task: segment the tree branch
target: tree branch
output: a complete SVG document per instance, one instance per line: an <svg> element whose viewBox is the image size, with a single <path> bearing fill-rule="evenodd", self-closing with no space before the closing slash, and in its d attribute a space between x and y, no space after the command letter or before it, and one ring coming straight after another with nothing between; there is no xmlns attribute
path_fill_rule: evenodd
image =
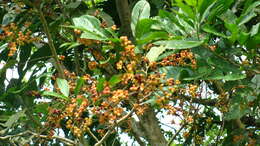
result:
<svg viewBox="0 0 260 146"><path fill-rule="evenodd" d="M51 34L48 27L47 22L45 18L43 13L40 8L38 8L35 6L38 10L40 16L40 20L43 25L43 27L48 39L48 43L50 47L53 58L55 62L56 68L59 74L59 77L65 79L65 75L63 69L63 67L62 67L57 54L53 41Z"/></svg>
<svg viewBox="0 0 260 146"><path fill-rule="evenodd" d="M102 138L99 142L94 145L97 146L101 146L104 141L111 135L114 128L128 118L132 115L135 109L134 107L128 114L124 116L113 124Z"/></svg>
<svg viewBox="0 0 260 146"><path fill-rule="evenodd" d="M178 131L174 134L170 140L167 145L170 146L171 146L171 145L173 141L176 137L182 130L187 124L185 122Z"/></svg>
<svg viewBox="0 0 260 146"><path fill-rule="evenodd" d="M16 137L22 136L28 134L30 134L34 136L35 137L37 137L47 139L57 139L69 145L73 145L77 144L73 141L69 139L63 137L57 136L56 136L40 135L40 134L32 132L33 131L26 130L28 131L24 131L24 132L13 135L9 135L1 137L0 136L0 140L5 140L10 139Z"/></svg>

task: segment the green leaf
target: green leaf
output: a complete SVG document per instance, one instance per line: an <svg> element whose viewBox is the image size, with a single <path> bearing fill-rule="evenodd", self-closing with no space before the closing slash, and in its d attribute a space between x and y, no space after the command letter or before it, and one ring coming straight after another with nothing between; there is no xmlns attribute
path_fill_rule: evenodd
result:
<svg viewBox="0 0 260 146"><path fill-rule="evenodd" d="M246 75L244 74L231 74L225 75L221 74L219 75L215 75L211 77L206 78L206 79L219 80L232 81L236 80L240 80L246 78Z"/></svg>
<svg viewBox="0 0 260 146"><path fill-rule="evenodd" d="M161 45L168 49L184 49L196 47L201 45L202 43L203 45L203 41L194 41L178 40L169 40L165 41L158 41L153 43L156 45Z"/></svg>
<svg viewBox="0 0 260 146"><path fill-rule="evenodd" d="M104 88L104 84L106 80L106 79L102 77L103 78L99 78L97 82L97 91L101 92Z"/></svg>
<svg viewBox="0 0 260 146"><path fill-rule="evenodd" d="M141 38L137 40L137 43L141 45L144 44L149 43L149 42L161 39L168 39L169 37L168 33L161 31L152 31L148 33L147 33L141 37Z"/></svg>
<svg viewBox="0 0 260 146"><path fill-rule="evenodd" d="M78 80L77 78L77 83L75 88L74 90L75 98L77 96L80 91L81 88L84 84L84 79L83 78L79 78Z"/></svg>
<svg viewBox="0 0 260 146"><path fill-rule="evenodd" d="M64 6L67 8L69 8L74 9L78 7L81 3L81 1L77 1L75 2L71 2L68 4Z"/></svg>
<svg viewBox="0 0 260 146"><path fill-rule="evenodd" d="M237 119L240 118L246 114L250 112L248 108L242 108L239 103L236 103L232 104L230 108L228 114L227 112L224 118L227 120Z"/></svg>
<svg viewBox="0 0 260 146"><path fill-rule="evenodd" d="M113 75L108 82L109 82L110 87L113 87L117 84L121 82L121 76L123 75L119 74L117 75Z"/></svg>
<svg viewBox="0 0 260 146"><path fill-rule="evenodd" d="M163 67L159 68L159 72L162 73L166 73L166 78L174 78L176 80L182 80L187 78L193 76L193 71L191 69L183 67L167 66L165 67Z"/></svg>
<svg viewBox="0 0 260 146"><path fill-rule="evenodd" d="M258 24L253 25L251 29L250 34L251 37L255 35L259 32L260 23L256 23Z"/></svg>
<svg viewBox="0 0 260 146"><path fill-rule="evenodd" d="M247 10L243 12L238 19L238 22L237 22L239 26L240 26L246 23L252 19L253 17L257 16L256 12L255 14L256 8L257 7L260 5L260 1L257 1L252 4L250 4L250 6L246 9Z"/></svg>
<svg viewBox="0 0 260 146"><path fill-rule="evenodd" d="M215 0L202 0L200 1L199 2L198 6L198 10L201 16L202 15L205 13L212 3L216 3L213 1L217 1Z"/></svg>
<svg viewBox="0 0 260 146"><path fill-rule="evenodd" d="M10 128L11 128L14 123L18 122L18 121L21 117L25 117L26 115L25 114L25 110L21 110L23 111L20 111L15 114L11 116L10 117L6 122L4 125L5 127Z"/></svg>
<svg viewBox="0 0 260 146"><path fill-rule="evenodd" d="M51 96L63 99L68 100L68 97L57 93L56 92L44 91L42 94L42 96Z"/></svg>
<svg viewBox="0 0 260 146"><path fill-rule="evenodd" d="M140 21L142 19L151 17L150 16L150 7L149 3L145 0L141 0L137 2L132 11L131 22L131 28L134 36L135 36L135 32L136 26L139 20Z"/></svg>
<svg viewBox="0 0 260 146"><path fill-rule="evenodd" d="M223 37L224 38L228 38L225 34L221 33L218 31L213 27L209 25L204 25L202 29L203 29L203 31L213 34L217 36Z"/></svg>
<svg viewBox="0 0 260 146"><path fill-rule="evenodd" d="M113 19L110 15L103 11L99 11L99 17L101 17L103 21L104 20L106 22L108 27L112 26L113 24L114 26L114 22ZM87 10L86 14L87 13L89 15L95 15L96 11L100 9L98 8L94 8L96 9L91 9Z"/></svg>
<svg viewBox="0 0 260 146"><path fill-rule="evenodd" d="M156 61L160 54L161 54L167 49L164 47L160 46L158 47L152 47L146 55L146 56L149 60L151 62Z"/></svg>
<svg viewBox="0 0 260 146"><path fill-rule="evenodd" d="M80 36L83 38L85 38L94 39L95 37L100 38L106 39L108 38L108 34L106 34L106 30L100 27L101 23L100 22L96 17L88 15L84 15L79 17L73 18L73 22L75 26L79 28L83 28L84 33ZM87 35L91 35L90 37Z"/></svg>
<svg viewBox="0 0 260 146"><path fill-rule="evenodd" d="M234 1L235 0L227 0L229 1L225 0L217 0L216 3L213 8L212 8L210 13L207 19L209 21L211 21L217 17L215 16L219 16L225 12L227 12L227 11L230 7Z"/></svg>
<svg viewBox="0 0 260 146"><path fill-rule="evenodd" d="M136 30L135 34L136 38L140 38L141 37L145 34L149 32L151 32L151 27L153 23L154 25L155 21L151 19L143 19L139 21L138 21L136 26Z"/></svg>
<svg viewBox="0 0 260 146"><path fill-rule="evenodd" d="M215 5L216 1L212 3L206 8L206 9L202 15L200 19L200 23L203 23L205 19L209 16L210 12L210 11L214 5ZM207 0L207 1L208 1L209 0Z"/></svg>
<svg viewBox="0 0 260 146"><path fill-rule="evenodd" d="M161 26L161 27L165 28L165 29L168 33L172 33L172 34L176 35L176 33L174 31L175 28L173 27L176 27L176 31L180 31L183 34L187 34L185 27L181 24L174 14L167 11L161 10L159 11L159 15L162 19L163 17L163 20L159 20L159 22Z"/></svg>
<svg viewBox="0 0 260 146"><path fill-rule="evenodd" d="M60 48L68 46L68 48L65 48L68 50L72 48L74 48L81 45L80 43L76 42L71 42L69 43L65 43L60 46Z"/></svg>
<svg viewBox="0 0 260 146"><path fill-rule="evenodd" d="M9 24L15 20L16 14L14 11L10 11L10 12L5 14L3 17L2 21L2 25L4 25L4 26Z"/></svg>
<svg viewBox="0 0 260 146"><path fill-rule="evenodd" d="M195 20L195 14L193 9L189 6L183 3L182 0L176 0L177 4L177 6L179 6L183 12L186 12L184 13L192 19Z"/></svg>
<svg viewBox="0 0 260 146"><path fill-rule="evenodd" d="M67 80L59 78L58 77L56 81L57 81L58 88L59 87L62 94L67 97L69 96L69 85L67 81Z"/></svg>
<svg viewBox="0 0 260 146"><path fill-rule="evenodd" d="M81 38L91 39L96 40L105 40L109 39L106 37L104 37L98 34L83 27L75 26L61 26L64 27L69 28L78 29L84 32L81 34Z"/></svg>

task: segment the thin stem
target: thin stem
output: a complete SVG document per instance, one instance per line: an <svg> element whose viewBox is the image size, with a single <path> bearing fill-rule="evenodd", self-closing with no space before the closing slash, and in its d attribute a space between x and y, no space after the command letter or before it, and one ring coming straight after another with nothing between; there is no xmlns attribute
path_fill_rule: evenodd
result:
<svg viewBox="0 0 260 146"><path fill-rule="evenodd" d="M52 55L52 58L53 56L55 62L56 68L59 74L59 77L65 79L65 75L63 71L63 69L60 62L55 48L51 34L48 27L47 22L43 14L43 13L39 7L38 10L40 16L40 20L43 25L43 27L48 39L48 43L50 47Z"/></svg>
<svg viewBox="0 0 260 146"><path fill-rule="evenodd" d="M98 143L95 144L95 146L101 146L104 141L112 134L114 128L128 118L132 115L135 109L134 107L128 114L123 117L113 124L110 128Z"/></svg>
<svg viewBox="0 0 260 146"><path fill-rule="evenodd" d="M87 132L98 142L99 142L99 139L93 134L89 128L87 128Z"/></svg>
<svg viewBox="0 0 260 146"><path fill-rule="evenodd" d="M167 145L170 146L171 146L171 145L173 141L182 130L186 125L186 123L184 123L180 129L174 134L170 140Z"/></svg>

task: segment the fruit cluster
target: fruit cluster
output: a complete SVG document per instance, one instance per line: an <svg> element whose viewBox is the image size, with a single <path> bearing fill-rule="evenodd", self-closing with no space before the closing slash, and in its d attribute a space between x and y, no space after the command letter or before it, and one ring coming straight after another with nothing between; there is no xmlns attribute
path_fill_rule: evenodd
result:
<svg viewBox="0 0 260 146"><path fill-rule="evenodd" d="M24 26L19 31L17 24L13 23L11 23L8 25L4 26L0 26L0 27L3 31L4 32L0 33L0 40L3 40L7 42L5 43L8 43L9 52L8 56L13 56L17 50L17 47L20 46L37 41L38 41L38 38L32 36L32 32L28 29L31 24L30 22L25 22Z"/></svg>
<svg viewBox="0 0 260 146"><path fill-rule="evenodd" d="M84 134L93 121L99 122L99 125L110 126L125 115L130 110L134 108L134 113L137 115L143 115L151 105L156 105L163 109L165 109L169 114L177 116L183 116L187 121L194 122L193 117L191 117L185 109L179 106L184 106L185 103L183 99L178 96L179 93L187 93L187 89L188 89L191 96L197 96L197 85L187 85L187 88L183 88L180 81L173 78L167 78L165 73L158 73L157 68L162 65L188 65L185 59L190 59L192 65L196 65L194 57L192 53L186 50L180 52L167 57L160 62L150 62L147 58L135 53L135 47L127 37L122 36L118 46L122 46L122 50L117 54L118 56L114 58L116 62L110 66L114 67L118 74L118 78L119 82L116 83L116 86L107 81L101 82L96 77L89 74L83 75L84 83L79 93L76 96L74 92L78 78L75 74L65 70L65 74L68 80L70 88L70 100L65 102L62 112L59 120L55 119L56 117L49 119L58 121L65 120L66 122L66 126L74 135L78 137ZM102 55L97 50L89 49L93 56L95 56L95 61L90 61L88 64L89 69L94 69L102 66L96 62L100 59L104 59ZM104 133L104 129L96 129L100 134ZM179 105L172 104L172 101L176 101L180 101ZM87 42L82 42L83 44L88 45L94 42L85 43ZM115 43L110 45L115 46Z"/></svg>

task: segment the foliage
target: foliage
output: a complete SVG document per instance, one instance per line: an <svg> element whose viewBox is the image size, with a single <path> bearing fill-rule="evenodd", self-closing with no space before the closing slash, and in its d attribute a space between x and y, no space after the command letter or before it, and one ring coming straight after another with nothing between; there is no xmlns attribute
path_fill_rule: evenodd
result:
<svg viewBox="0 0 260 146"><path fill-rule="evenodd" d="M0 145L27 145L31 144L40 145L96 145L123 145L125 141L121 138L122 134L127 134L131 140L140 145L236 145L260 145L260 117L259 113L260 89L260 55L259 43L260 41L259 24L260 1L244 0L176 0L166 1L144 0L134 1L116 0L116 3L109 3L105 0L89 0L73 2L67 1L45 1L15 0L0 2L0 20L1 24L0 33L0 84ZM119 18L121 22L128 20L118 16L122 5L131 8L131 21L128 25L133 36L121 36L126 28L120 27ZM109 14L102 10L109 7L120 7Z"/></svg>

